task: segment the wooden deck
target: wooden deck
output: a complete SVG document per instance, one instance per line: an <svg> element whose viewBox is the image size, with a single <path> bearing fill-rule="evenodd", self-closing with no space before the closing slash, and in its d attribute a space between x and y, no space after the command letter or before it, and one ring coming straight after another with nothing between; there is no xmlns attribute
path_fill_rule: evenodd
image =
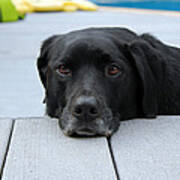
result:
<svg viewBox="0 0 180 180"><path fill-rule="evenodd" d="M132 180L136 179L141 180L179 180L180 176L180 117L160 117L155 120L135 120L123 122L119 130L111 139L101 138L70 138L63 135L58 126L56 119L51 119L47 117L41 118L8 119L0 119L0 157L0 161L2 180L30 180L34 179L41 180L57 179L66 180L82 180L86 179L91 180Z"/></svg>
<svg viewBox="0 0 180 180"><path fill-rule="evenodd" d="M42 105L43 91L37 75L37 71L35 66L36 60L36 55L42 41L50 35L64 33L73 30L87 27L98 26L119 26L128 27L134 30L138 33L148 32L153 34L165 42L171 44L178 46L180 45L180 20L179 15L147 12L128 11L123 9L109 10L105 9L98 12L55 13L36 13L28 15L24 21L13 23L6 23L0 24L0 114L0 180L107 180L180 180L180 116L161 116L156 119L149 120L143 119L137 119L123 122L120 127L119 131L113 135L111 139L101 138L71 138L64 136L58 126L56 119L52 119L43 116L44 112L44 106Z"/></svg>

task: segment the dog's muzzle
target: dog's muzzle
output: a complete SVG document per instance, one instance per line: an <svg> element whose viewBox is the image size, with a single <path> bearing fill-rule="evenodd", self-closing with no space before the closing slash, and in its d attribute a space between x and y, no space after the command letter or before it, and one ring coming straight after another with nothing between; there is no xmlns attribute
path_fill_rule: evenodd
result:
<svg viewBox="0 0 180 180"><path fill-rule="evenodd" d="M72 105L71 112L73 117L74 116L81 125L74 128L73 133L79 135L85 135L89 136L94 135L96 134L93 129L94 128L90 128L90 125L94 123L92 122L98 119L97 118L101 116L101 112L100 107L98 109L98 103L96 98L92 96L84 96L84 95L77 98Z"/></svg>
<svg viewBox="0 0 180 180"><path fill-rule="evenodd" d="M94 96L93 96L82 95L72 100L70 104L65 107L67 108L64 109L60 119L59 123L65 135L72 136L103 136L101 135L110 136L113 132L113 128L112 130L111 124L113 117L111 110L107 108L101 100L100 100Z"/></svg>

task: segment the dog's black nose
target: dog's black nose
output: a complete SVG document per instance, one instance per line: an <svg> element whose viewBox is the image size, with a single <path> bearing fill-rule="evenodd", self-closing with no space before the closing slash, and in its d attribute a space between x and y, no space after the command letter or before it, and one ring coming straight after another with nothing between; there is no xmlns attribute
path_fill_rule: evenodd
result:
<svg viewBox="0 0 180 180"><path fill-rule="evenodd" d="M98 104L96 99L94 98L96 97L90 96L81 96L77 98L75 102L73 110L73 114L76 118L81 119L87 119L85 120L89 119L92 120L97 118L99 115Z"/></svg>

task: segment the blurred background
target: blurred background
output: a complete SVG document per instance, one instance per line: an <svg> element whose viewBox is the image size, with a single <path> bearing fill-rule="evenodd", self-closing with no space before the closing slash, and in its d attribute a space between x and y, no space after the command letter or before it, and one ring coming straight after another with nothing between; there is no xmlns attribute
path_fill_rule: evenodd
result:
<svg viewBox="0 0 180 180"><path fill-rule="evenodd" d="M180 1L178 0L90 0L93 2L99 5L106 6L113 6L124 7L133 8L150 9L166 10L170 10L179 11L180 9Z"/></svg>
<svg viewBox="0 0 180 180"><path fill-rule="evenodd" d="M44 94L44 91L40 83L36 67L36 61L38 52L43 41L51 35L66 33L70 31L89 27L110 26L125 27L130 29L139 34L146 32L150 33L162 40L164 42L176 46L180 46L180 0L89 0L91 1L83 0L0 0L0 84L0 117L13 117L42 116L46 110L42 103Z"/></svg>

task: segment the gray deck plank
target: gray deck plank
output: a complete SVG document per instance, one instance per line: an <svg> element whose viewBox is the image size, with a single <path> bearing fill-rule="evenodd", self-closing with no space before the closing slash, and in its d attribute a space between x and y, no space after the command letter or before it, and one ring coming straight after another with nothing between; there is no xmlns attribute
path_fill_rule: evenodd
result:
<svg viewBox="0 0 180 180"><path fill-rule="evenodd" d="M122 123L120 128L118 132L113 136L112 141L112 147L114 154L115 159L120 176L121 180L178 180L180 179L180 116L162 116L157 119L151 120L133 120Z"/></svg>
<svg viewBox="0 0 180 180"><path fill-rule="evenodd" d="M7 161L5 167L2 180L30 180L34 179L39 180L79 180L83 179L92 180L115 180L116 178L111 159L107 143L106 138L92 138L88 139L84 138L78 138L80 139L65 137L60 130L55 119L47 119L35 119L17 120L14 127L14 131L12 139L12 143L7 157Z"/></svg>
<svg viewBox="0 0 180 180"><path fill-rule="evenodd" d="M0 171L1 169L3 164L3 162L6 152L6 150L9 138L12 125L12 120L8 119L0 119ZM1 171L0 172L1 174Z"/></svg>

